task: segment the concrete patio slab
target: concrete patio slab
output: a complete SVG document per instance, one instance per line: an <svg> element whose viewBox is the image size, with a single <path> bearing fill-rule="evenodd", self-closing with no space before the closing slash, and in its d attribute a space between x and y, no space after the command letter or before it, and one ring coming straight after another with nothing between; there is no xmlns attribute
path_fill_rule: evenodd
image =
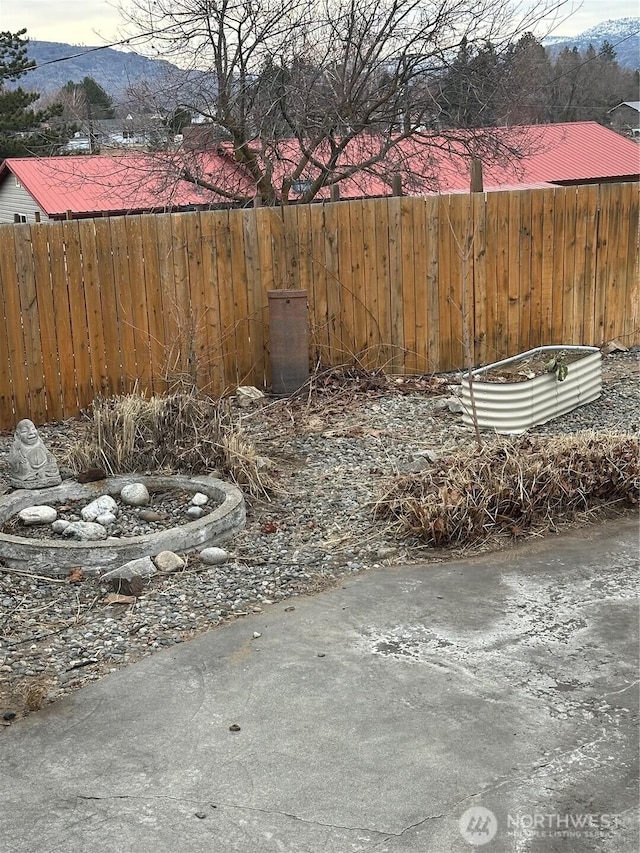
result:
<svg viewBox="0 0 640 853"><path fill-rule="evenodd" d="M292 599L131 666L5 729L0 738L0 852L13 853L415 853L482 850L504 852L637 851L638 749L637 520L621 519L502 553L462 561L374 570L316 597Z"/></svg>

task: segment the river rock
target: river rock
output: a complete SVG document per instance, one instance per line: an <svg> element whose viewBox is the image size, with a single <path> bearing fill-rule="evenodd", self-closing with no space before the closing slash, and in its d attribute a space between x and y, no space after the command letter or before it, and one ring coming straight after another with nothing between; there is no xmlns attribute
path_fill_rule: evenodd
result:
<svg viewBox="0 0 640 853"><path fill-rule="evenodd" d="M17 513L20 520L24 525L31 526L37 525L50 524L57 519L57 511L52 507L45 505L36 505L22 509Z"/></svg>
<svg viewBox="0 0 640 853"><path fill-rule="evenodd" d="M161 552L154 557L153 561L159 572L166 573L174 572L184 567L185 565L185 560L174 552L166 550Z"/></svg>
<svg viewBox="0 0 640 853"><path fill-rule="evenodd" d="M112 512L106 512L99 515L95 520L97 523L107 527L115 523L116 519L116 515Z"/></svg>
<svg viewBox="0 0 640 853"><path fill-rule="evenodd" d="M68 527L71 522L64 519L56 519L51 525L52 531L57 534L61 534Z"/></svg>
<svg viewBox="0 0 640 853"><path fill-rule="evenodd" d="M117 504L113 497L109 495L102 495L92 501L83 508L80 513L83 521L96 521L98 517L106 513L111 513L115 516L117 513Z"/></svg>
<svg viewBox="0 0 640 853"><path fill-rule="evenodd" d="M201 507L197 506L190 506L186 511L187 516L192 519L198 519L205 515L205 511Z"/></svg>
<svg viewBox="0 0 640 853"><path fill-rule="evenodd" d="M131 506L147 506L150 502L150 495L145 485L141 483L133 483L124 486L121 491L120 496L124 503Z"/></svg>
<svg viewBox="0 0 640 853"><path fill-rule="evenodd" d="M165 520L168 514L149 509L144 509L139 512L138 517L140 520L148 523L159 522Z"/></svg>
<svg viewBox="0 0 640 853"><path fill-rule="evenodd" d="M99 523L93 522L76 521L78 522L71 522L64 530L62 534L64 537L84 541L97 541L107 538L107 529Z"/></svg>
<svg viewBox="0 0 640 853"><path fill-rule="evenodd" d="M229 553L224 549L217 547L209 547L202 550L199 555L200 561L208 565L220 565L226 562L229 558Z"/></svg>
<svg viewBox="0 0 640 853"><path fill-rule="evenodd" d="M191 504L195 506L202 507L207 504L209 499L207 495L199 492L196 492L191 499Z"/></svg>

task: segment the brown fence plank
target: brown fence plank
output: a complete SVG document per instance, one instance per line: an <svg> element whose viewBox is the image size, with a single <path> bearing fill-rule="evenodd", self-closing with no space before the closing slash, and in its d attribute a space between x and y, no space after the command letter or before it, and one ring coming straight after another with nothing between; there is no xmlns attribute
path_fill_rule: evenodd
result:
<svg viewBox="0 0 640 853"><path fill-rule="evenodd" d="M426 242L426 228L425 217L426 211L425 200L421 198L413 198L410 210L412 220L412 280L414 296L412 326L411 331L414 363L412 368L407 367L418 373L424 373L430 370L428 351L428 329L430 320L429 316L428 293L428 276ZM405 312L405 339L407 342L407 326L408 320Z"/></svg>
<svg viewBox="0 0 640 853"><path fill-rule="evenodd" d="M337 215L336 230L336 245L338 258L339 276L339 298L340 310L339 323L341 330L341 337L343 355L342 360L348 363L354 362L357 358L358 347L356 342L355 323L355 300L351 243L359 238L358 234L352 231L351 214L353 206L349 203L335 204L335 210Z"/></svg>
<svg viewBox="0 0 640 853"><path fill-rule="evenodd" d="M261 387L265 381L264 370L265 350L263 313L266 309L266 296L263 296L259 241L255 211L249 209L242 213L244 240L244 266L246 274L247 294L247 318L248 349L250 362L245 383ZM293 227L297 233L297 224Z"/></svg>
<svg viewBox="0 0 640 853"><path fill-rule="evenodd" d="M498 247L501 237L498 233L497 226L502 193L487 193L485 197L485 219L486 223L484 245L481 249L485 271L484 275L486 291L484 296L485 336L480 359L481 364L491 363L499 358L501 353L498 347L499 334L497 305L498 301ZM476 300L483 297L476 293Z"/></svg>
<svg viewBox="0 0 640 853"><path fill-rule="evenodd" d="M582 337L580 344L591 345L596 341L595 324L595 287L596 263L599 189L597 185L592 185L584 188L585 208L584 272L583 276L584 282Z"/></svg>
<svg viewBox="0 0 640 853"><path fill-rule="evenodd" d="M229 212L229 223L231 235L231 251L234 319L236 330L236 383L240 385L247 384L248 378L251 374L254 360L251 351L249 329L249 312L247 291L248 287L245 257L243 211L238 210Z"/></svg>
<svg viewBox="0 0 640 853"><path fill-rule="evenodd" d="M205 390L213 396L221 396L225 389L224 368L222 354L222 327L220 314L218 273L216 255L214 219L215 215L212 211L200 213L202 246L202 278L203 284L202 297L206 312L205 317L207 323L209 344L210 348L207 359L207 371L208 383Z"/></svg>
<svg viewBox="0 0 640 853"><path fill-rule="evenodd" d="M450 315L449 322L451 331L450 368L462 368L466 363L464 348L463 305L463 287L471 288L473 279L472 254L469 249L469 242L472 226L470 219L470 198L467 194L451 197L449 237L450 249L448 292L448 310ZM467 257L466 264L468 272L467 282L463 282L463 256Z"/></svg>
<svg viewBox="0 0 640 853"><path fill-rule="evenodd" d="M207 367L209 344L209 337L204 296L201 219L199 212L191 212L182 216L183 233L185 242L184 252L186 264L186 277L185 288L188 293L188 302L189 308L185 310L188 315L188 321L186 325L186 334L189 339L189 362L191 379L196 387L201 388L208 386Z"/></svg>
<svg viewBox="0 0 640 853"><path fill-rule="evenodd" d="M0 425L4 428L14 427L17 421L29 415L27 376L25 366L25 354L20 309L14 238L15 228L9 225L0 227L0 291L3 297L0 305L3 309L0 325L4 319L6 323L6 335L0 343L0 355L7 366L7 372L0 365L0 400L2 407L3 419Z"/></svg>
<svg viewBox="0 0 640 853"><path fill-rule="evenodd" d="M520 265L518 293L519 317L519 349L524 352L533 346L532 342L538 339L540 279L542 240L542 214L540 193L536 194L536 202L532 201L532 193L529 189L519 192L521 221L520 236ZM532 322L536 324L536 334L532 334Z"/></svg>
<svg viewBox="0 0 640 853"><path fill-rule="evenodd" d="M451 299L450 286L451 278L454 274L452 254L452 221L451 196L439 196L439 217L440 226L438 234L439 244L438 252L439 332L438 363L442 369L450 369L453 365L453 350L451 324Z"/></svg>
<svg viewBox="0 0 640 853"><path fill-rule="evenodd" d="M532 346L537 341L542 345L552 344L554 285L554 251L555 209L553 189L544 189L541 195L541 206L543 222L542 230L541 253L536 255L536 261L532 269L532 283L536 299L535 303L532 307ZM534 193L536 198L540 194Z"/></svg>
<svg viewBox="0 0 640 853"><path fill-rule="evenodd" d="M403 290L403 240L401 210L401 197L392 197L387 200L388 209L389 241L389 268L391 340L391 358L389 369L395 373L403 373L405 353ZM415 323L415 316L411 322Z"/></svg>
<svg viewBox="0 0 640 853"><path fill-rule="evenodd" d="M134 285L131 279L129 267L127 228L127 219L123 217L115 217L110 220L110 225L112 244L112 257L116 299L117 303L121 363L122 367L121 393L129 393L135 384L138 373L132 289Z"/></svg>
<svg viewBox="0 0 640 853"><path fill-rule="evenodd" d="M368 370L377 367L379 350L382 342L378 310L377 258L376 211L375 202L366 199L361 205L362 235L362 286L361 293L365 317L366 355L362 359L363 366Z"/></svg>
<svg viewBox="0 0 640 853"><path fill-rule="evenodd" d="M218 290L221 324L221 344L224 374L225 389L235 388L237 384L236 355L236 335L233 296L230 231L228 223L228 211L223 211L220 216L216 216L214 229L217 269Z"/></svg>
<svg viewBox="0 0 640 853"><path fill-rule="evenodd" d="M30 230L34 256L34 281L36 289L39 312L40 334L42 345L47 414L47 420L61 420L64 414L59 361L59 346L56 332L49 249L48 230L33 224Z"/></svg>
<svg viewBox="0 0 640 853"><path fill-rule="evenodd" d="M575 344L582 344L586 343L584 323L585 313L585 301L587 297L588 284L587 277L587 244L589 228L589 201L585 187L578 187L576 191L576 219L573 284L573 319L570 337L566 343Z"/></svg>
<svg viewBox="0 0 640 853"><path fill-rule="evenodd" d="M487 279L486 248L486 209L484 193L475 192L472 197L473 215L473 266L472 293L474 320L473 353L473 361L474 365L484 364L489 360L487 356L487 294L488 290Z"/></svg>
<svg viewBox="0 0 640 853"><path fill-rule="evenodd" d="M521 311L520 298L520 282L522 238L521 207L521 192L509 193L508 242L508 279L503 283L506 287L507 305L507 350L510 355L514 355L523 350L520 344L520 315Z"/></svg>
<svg viewBox="0 0 640 853"><path fill-rule="evenodd" d="M135 377L142 392L149 395L153 390L152 380L152 368L151 345L147 309L146 274L141 224L141 216L137 215L127 217L127 238L132 318L136 352L137 371Z"/></svg>
<svg viewBox="0 0 640 853"><path fill-rule="evenodd" d="M577 217L577 190L573 188L567 188L565 198L564 278L563 285L563 324L561 337L558 343L569 344L577 337L578 322L576 318L576 312L578 305L578 298L575 285L576 277L576 251L578 222Z"/></svg>
<svg viewBox="0 0 640 853"><path fill-rule="evenodd" d="M68 302L75 371L75 386L78 402L81 408L90 406L94 397L90 359L86 309L78 221L62 222L68 294Z"/></svg>
<svg viewBox="0 0 640 853"><path fill-rule="evenodd" d="M378 351L378 366L388 370L392 357L392 332L390 252L389 227L389 208L387 199L378 199L373 202L376 216L376 259L377 315L380 337L380 343Z"/></svg>
<svg viewBox="0 0 640 853"><path fill-rule="evenodd" d="M620 262L624 262L624 278L626 283L625 314L622 335L627 346L637 341L640 336L640 282L639 278L640 266L640 195L638 191L638 185L625 184L622 191L626 214L628 247L626 253L620 256Z"/></svg>
<svg viewBox="0 0 640 853"><path fill-rule="evenodd" d="M118 297L114 273L112 238L109 218L100 218L93 220L96 260L100 295L102 332L105 344L105 372L107 388L104 393L108 395L116 395L124 392L124 381L121 357L120 331L118 320Z"/></svg>
<svg viewBox="0 0 640 853"><path fill-rule="evenodd" d="M104 331L103 310L101 300L100 273L97 254L97 247L94 220L80 220L78 226L82 263L83 285L86 307L90 357L93 390L95 396L108 394L110 390L106 362L106 349L109 343L105 343Z"/></svg>
<svg viewBox="0 0 640 853"><path fill-rule="evenodd" d="M140 220L140 235L144 267L144 271L150 364L151 390L157 394L166 393L167 386L164 368L166 361L166 348L164 340L163 297L161 281L159 253L160 243L157 227L160 217L156 216L142 216Z"/></svg>
<svg viewBox="0 0 640 853"><path fill-rule="evenodd" d="M327 325L329 337L329 364L335 366L345 362L345 354L342 339L342 331L340 322L341 314L341 287L338 244L338 211L339 203L324 204L324 260L326 268L327 296Z"/></svg>
<svg viewBox="0 0 640 853"><path fill-rule="evenodd" d="M16 264L21 312L25 349L27 378L29 393L29 409L32 418L36 423L46 421L47 417L45 382L43 363L43 352L40 335L40 322L35 283L35 271L30 225L24 224L15 227Z"/></svg>
<svg viewBox="0 0 640 853"><path fill-rule="evenodd" d="M554 247L553 270L553 308L551 330L549 344L562 344L564 325L565 297L565 275L567 215L566 207L568 190L564 188L555 188L554 193Z"/></svg>
<svg viewBox="0 0 640 853"><path fill-rule="evenodd" d="M440 296L438 284L440 272L439 247L439 232L441 225L439 214L439 199L436 195L425 200L425 218L426 222L425 245L426 282L427 290L428 349L429 371L436 371L440 369Z"/></svg>

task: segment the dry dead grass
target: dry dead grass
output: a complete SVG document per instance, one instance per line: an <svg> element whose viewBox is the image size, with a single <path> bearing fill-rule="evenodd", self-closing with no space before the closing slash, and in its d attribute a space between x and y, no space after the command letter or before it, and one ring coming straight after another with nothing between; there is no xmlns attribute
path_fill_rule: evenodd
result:
<svg viewBox="0 0 640 853"><path fill-rule="evenodd" d="M86 438L75 443L67 453L66 463L77 472L95 467L103 469L110 476L127 472L166 471L194 474L219 470L253 495L266 495L276 486L269 472L269 462L257 454L252 444L243 434L227 400L215 400L196 392L178 391L168 395L148 397L138 393L94 400L92 411L91 424Z"/></svg>
<svg viewBox="0 0 640 853"><path fill-rule="evenodd" d="M439 461L430 472L397 477L375 506L376 518L390 520L397 533L414 536L433 547L463 547L505 533L515 536L555 530L561 522L569 521L580 513L602 507L637 505L640 498L640 470L638 438L627 434L585 432L571 435L498 439L480 451L470 450Z"/></svg>

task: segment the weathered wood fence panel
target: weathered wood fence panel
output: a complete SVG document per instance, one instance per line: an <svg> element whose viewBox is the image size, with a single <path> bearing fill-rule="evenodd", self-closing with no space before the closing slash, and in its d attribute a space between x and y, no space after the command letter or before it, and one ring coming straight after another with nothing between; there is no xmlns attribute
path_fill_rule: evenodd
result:
<svg viewBox="0 0 640 853"><path fill-rule="evenodd" d="M308 291L313 362L331 365L350 363L402 373L443 371L464 366L463 316L466 303L473 330L476 363L487 363L542 343L595 344L617 337L628 345L640 343L640 307L638 276L638 183L483 194L363 200L302 206L124 217L0 226L0 428L9 429L23 416L40 423L72 416L96 397L139 388L162 393L179 381L192 382L216 395L242 384L269 384L268 290L290 288Z"/></svg>

